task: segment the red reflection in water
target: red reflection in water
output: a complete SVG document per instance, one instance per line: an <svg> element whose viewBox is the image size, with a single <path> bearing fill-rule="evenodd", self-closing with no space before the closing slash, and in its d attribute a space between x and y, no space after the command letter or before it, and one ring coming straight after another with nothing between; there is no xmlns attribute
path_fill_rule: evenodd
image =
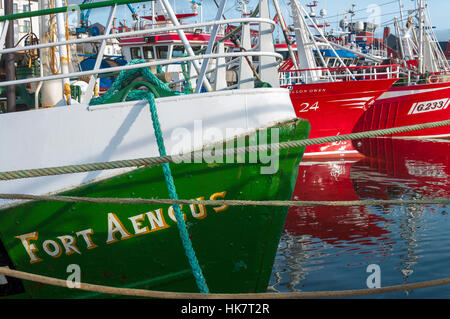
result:
<svg viewBox="0 0 450 319"><path fill-rule="evenodd" d="M369 199L427 198L444 197L450 197L450 143L444 142L421 142L414 140L396 140L384 138L358 141L357 147L366 157L358 161L341 161L317 162L305 161L300 165L298 177L293 197L294 200L316 200L333 201ZM285 226L286 231L295 235L309 235L334 245L339 245L339 241L351 241L366 246L376 245L373 240L379 241L387 238L388 230L383 228L381 224L390 223L388 215L380 216L372 212L368 206L342 207L295 207L290 209Z"/></svg>
<svg viewBox="0 0 450 319"><path fill-rule="evenodd" d="M370 181L366 180L362 180L358 182L357 192L360 198L368 198L385 199L396 198L407 192L414 193L421 198L442 198L449 197L450 193L450 141L425 141L392 139L387 138L383 139L370 139L363 142L359 143L359 151L367 157L354 166L360 166L392 179L390 184L381 178L374 178Z"/></svg>
<svg viewBox="0 0 450 319"><path fill-rule="evenodd" d="M340 241L346 241L360 239L362 244L370 244L367 237L380 237L389 232L376 225L381 221L387 220L370 212L366 207L319 206L317 207L294 207L290 209L285 226L285 230L296 235L310 235L336 245ZM303 162L299 169L299 173L294 193L294 200L324 200L328 201L349 200L359 200L350 177L351 167L356 162L331 162L323 163Z"/></svg>

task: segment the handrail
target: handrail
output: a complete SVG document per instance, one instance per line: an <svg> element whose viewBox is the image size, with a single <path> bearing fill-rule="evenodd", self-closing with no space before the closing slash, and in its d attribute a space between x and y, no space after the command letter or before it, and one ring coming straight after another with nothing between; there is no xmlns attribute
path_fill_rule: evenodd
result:
<svg viewBox="0 0 450 319"><path fill-rule="evenodd" d="M384 65L362 66L342 67L309 69L299 70L278 70L280 85L291 85L301 83L303 84L318 81L326 80L331 81L352 81L367 80L390 79L399 79L400 71L400 66L395 64L393 65ZM312 76L307 72L315 71L322 72L320 71L327 70L327 74L317 74L313 80ZM352 76L348 76L350 72Z"/></svg>
<svg viewBox="0 0 450 319"><path fill-rule="evenodd" d="M91 70L61 74L32 78L23 79L11 81L6 81L0 82L0 87L31 83L45 81L68 78L76 78L87 75L100 74L125 70L135 69L168 64L168 60L171 63L189 62L188 61L208 59L214 59L222 57L231 57L254 56L271 56L277 58L280 62L283 58L280 54L272 52L256 52L246 51L244 52L219 53L204 55L200 55L180 58L160 60L161 61L155 61L144 63L120 66L95 70Z"/></svg>
<svg viewBox="0 0 450 319"><path fill-rule="evenodd" d="M115 5L124 5L132 3L140 3L150 1L155 1L153 0L107 0L109 1L96 2L85 4L76 5L74 4L67 6L48 9L39 10L35 11L29 11L21 13L14 14L2 16L0 16L0 22L10 20L14 20L27 18L46 15L60 13L65 13L75 9L75 8L79 8L80 10L93 9L112 6Z"/></svg>
<svg viewBox="0 0 450 319"><path fill-rule="evenodd" d="M400 68L400 65L396 64L391 64L393 65L384 65L364 66L356 66L342 67L322 68L305 69L295 70L279 70L280 73L296 72L315 71L325 71L327 70L332 71L336 70L357 69L363 69L384 68L395 67Z"/></svg>
<svg viewBox="0 0 450 319"><path fill-rule="evenodd" d="M442 75L449 74L450 76L450 70L447 71L433 72L426 74L419 74L422 75Z"/></svg>
<svg viewBox="0 0 450 319"><path fill-rule="evenodd" d="M214 59L224 57L234 58L235 57L253 56L270 57L274 58L272 65L275 67L282 61L282 56L270 50L264 50L268 52L258 51L242 52L192 55L173 59L167 59L137 64L82 71L68 72L63 72L58 74L44 75L37 77L0 82L0 87L11 86L52 80L72 78L78 78L83 76L103 74L117 72L124 70L137 69L154 66L185 62L194 62L205 59ZM266 29L273 32L277 24L274 21L266 16L257 18L253 17L246 17L235 19L213 21L182 25L177 24L162 28L135 30L127 32L101 35L87 38L66 40L66 39L56 42L36 44L12 48L0 49L0 55L7 53L63 46L65 45L86 43L102 41L110 39L124 38L142 35L159 34L163 32L178 31L188 29L237 23L243 24L252 23L271 25ZM44 10L26 13L30 16L34 16L57 13L71 10L71 6L48 10ZM129 3L129 1L120 0L99 2L92 8L105 7L113 5L124 4ZM8 23L12 19L23 18L25 15L11 15L3 18ZM73 6L72 9L76 10L87 7ZM133 0L133 2L142 2L142 0Z"/></svg>
<svg viewBox="0 0 450 319"><path fill-rule="evenodd" d="M110 39L127 37L140 35L157 34L157 33L174 31L182 29L186 29L224 24L252 22L257 22L270 24L272 27L272 33L276 25L271 19L263 18L238 18L236 19L223 20L217 21L213 21L191 24L152 29L138 30L120 33L90 37L85 38L68 40L57 42L37 44L24 47L24 46L14 48L2 49L0 51L0 55L8 53L17 52L25 50L32 50L53 47L64 45L76 44L94 42Z"/></svg>

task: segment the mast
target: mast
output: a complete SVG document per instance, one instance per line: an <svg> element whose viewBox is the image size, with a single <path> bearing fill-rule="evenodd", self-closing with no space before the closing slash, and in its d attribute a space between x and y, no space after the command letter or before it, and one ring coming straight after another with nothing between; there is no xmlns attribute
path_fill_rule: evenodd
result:
<svg viewBox="0 0 450 319"><path fill-rule="evenodd" d="M424 73L424 65L423 61L424 49L424 23L423 4L423 0L417 0L419 8L418 7L419 17L419 41L418 45L419 45L418 65L419 73L422 74Z"/></svg>
<svg viewBox="0 0 450 319"><path fill-rule="evenodd" d="M151 8L152 24L152 29L156 28L155 27L156 22L155 9L155 3L153 0L151 3Z"/></svg>
<svg viewBox="0 0 450 319"><path fill-rule="evenodd" d="M69 67L69 63L68 46L64 45L59 46L60 56L60 61L61 73L65 74L70 73ZM62 42L66 40L66 28L65 13L58 13L56 16L57 23L58 41ZM67 78L63 80L63 86L64 94L66 97L66 103L70 106L71 102L70 81L71 80ZM65 6L61 0L55 0L55 6L56 8Z"/></svg>
<svg viewBox="0 0 450 319"><path fill-rule="evenodd" d="M403 6L401 0L398 0L399 9L400 15L400 23L403 23L404 19L403 12Z"/></svg>
<svg viewBox="0 0 450 319"><path fill-rule="evenodd" d="M44 81L42 85L41 94L41 106L45 108L48 107L52 107L56 105L64 98L63 93L62 80L52 80L50 81ZM40 50L40 58L42 67L40 71L41 76L47 76L57 74L59 73L59 53L55 46L54 48L45 48ZM55 42L55 30L51 22L55 19L55 15L42 15L39 22L41 39L40 40L41 44ZM52 8L50 0L39 1L39 10L46 10Z"/></svg>
<svg viewBox="0 0 450 319"><path fill-rule="evenodd" d="M160 0L173 25L178 27L180 24L173 9L168 0ZM188 55L195 58L195 54L183 30L177 29L178 36L183 44ZM208 92L212 92L212 88L206 76L203 80L203 84L205 88ZM201 71L201 67L198 61L194 60L193 59L192 63L197 73L199 75Z"/></svg>
<svg viewBox="0 0 450 319"><path fill-rule="evenodd" d="M401 58L403 59L405 58L405 54L403 46L403 36L401 32L399 24L398 19L397 17L393 18L395 19L394 24L398 41L399 49L400 47Z"/></svg>
<svg viewBox="0 0 450 319"><path fill-rule="evenodd" d="M280 87L277 69L273 66L278 64L274 56L261 56L259 62L260 60L260 77L263 82L268 82L273 88ZM273 40L272 31L270 26L264 23L260 23L259 28L259 48L261 52L269 52L274 53L275 50ZM260 18L266 19L270 19L269 6L268 0L259 0L259 12Z"/></svg>
<svg viewBox="0 0 450 319"><path fill-rule="evenodd" d="M14 53L9 53L5 55L5 63L6 81L15 80L15 72L14 57ZM16 101L15 86L9 86L5 89L7 89L7 112L16 112ZM14 47L14 23L9 23L6 38L5 45L6 43L6 48L10 48ZM6 15L13 14L13 0L4 0L4 7Z"/></svg>
<svg viewBox="0 0 450 319"><path fill-rule="evenodd" d="M279 25L283 33L290 57L294 65L294 69L298 69L297 59L296 58L291 44L292 44L288 31L286 27L286 24L281 12L279 5L278 0L273 0L273 2L275 9L276 10L279 22Z"/></svg>
<svg viewBox="0 0 450 319"><path fill-rule="evenodd" d="M299 57L303 57L297 62L299 63L298 67L301 69L307 69L305 82L309 83L317 81L320 75L318 71L312 69L317 69L318 67L313 51L313 47L320 53L319 49L316 44L313 37L310 37L309 30L302 12L301 12L300 8L295 0L292 0L291 3L296 43L297 43L297 52ZM326 66L325 62L321 54L319 53L319 58L321 58L322 65Z"/></svg>
<svg viewBox="0 0 450 319"><path fill-rule="evenodd" d="M335 81L322 55L319 47L317 41L320 41L322 44L327 46L335 55L341 66L345 67L345 63L342 60L330 41L325 36L312 17L296 0L291 0L293 15L297 45L298 55L306 58L299 60L300 68L305 69L309 69L307 82L314 82L318 80L320 76L320 70L311 70L318 67L313 50L314 48L316 50L317 54L331 81ZM319 36L317 37L313 35L307 23L306 19L308 19ZM354 79L354 75L346 68L345 68L346 72Z"/></svg>

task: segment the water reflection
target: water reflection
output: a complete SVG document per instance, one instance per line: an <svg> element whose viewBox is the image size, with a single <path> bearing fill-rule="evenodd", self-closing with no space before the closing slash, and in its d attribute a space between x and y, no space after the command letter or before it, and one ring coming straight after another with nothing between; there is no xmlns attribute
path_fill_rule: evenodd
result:
<svg viewBox="0 0 450 319"><path fill-rule="evenodd" d="M409 206L386 205L380 206L330 207L297 207L290 210L288 215L268 291L306 291L356 289L365 288L366 266L373 263L381 265L384 286L404 283L413 277L412 282L450 277L450 273L437 274L433 265L437 263L442 264L446 254L450 257L450 252L435 253L450 245L446 235L449 222L446 215L450 210L446 205L413 205ZM359 151L367 157L357 161L302 162L294 194L294 200L328 200L391 199L416 199L441 197L450 198L450 141L421 141L378 138L358 142Z"/></svg>

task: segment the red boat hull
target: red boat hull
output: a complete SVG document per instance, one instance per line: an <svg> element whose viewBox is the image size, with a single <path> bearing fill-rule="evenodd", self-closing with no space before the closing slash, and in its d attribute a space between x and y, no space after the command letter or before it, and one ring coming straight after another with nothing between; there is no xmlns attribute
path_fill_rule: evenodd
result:
<svg viewBox="0 0 450 319"><path fill-rule="evenodd" d="M311 124L311 129L310 138L315 138L340 135L352 133L353 129L369 106L395 83L398 79L379 79L377 80L351 81L316 83L314 84L299 84L287 86L290 90L290 96L295 110L298 117L307 119ZM337 142L319 145L307 146L304 157L315 157L332 158L338 156L353 156L360 157L358 153L353 147L350 141Z"/></svg>
<svg viewBox="0 0 450 319"><path fill-rule="evenodd" d="M354 132L382 129L440 121L450 119L450 83L427 84L402 87L393 87L387 92L382 95L363 115L354 128ZM393 136L404 136L426 138L446 138L450 137L450 128L447 126L442 127L410 132L397 134Z"/></svg>

